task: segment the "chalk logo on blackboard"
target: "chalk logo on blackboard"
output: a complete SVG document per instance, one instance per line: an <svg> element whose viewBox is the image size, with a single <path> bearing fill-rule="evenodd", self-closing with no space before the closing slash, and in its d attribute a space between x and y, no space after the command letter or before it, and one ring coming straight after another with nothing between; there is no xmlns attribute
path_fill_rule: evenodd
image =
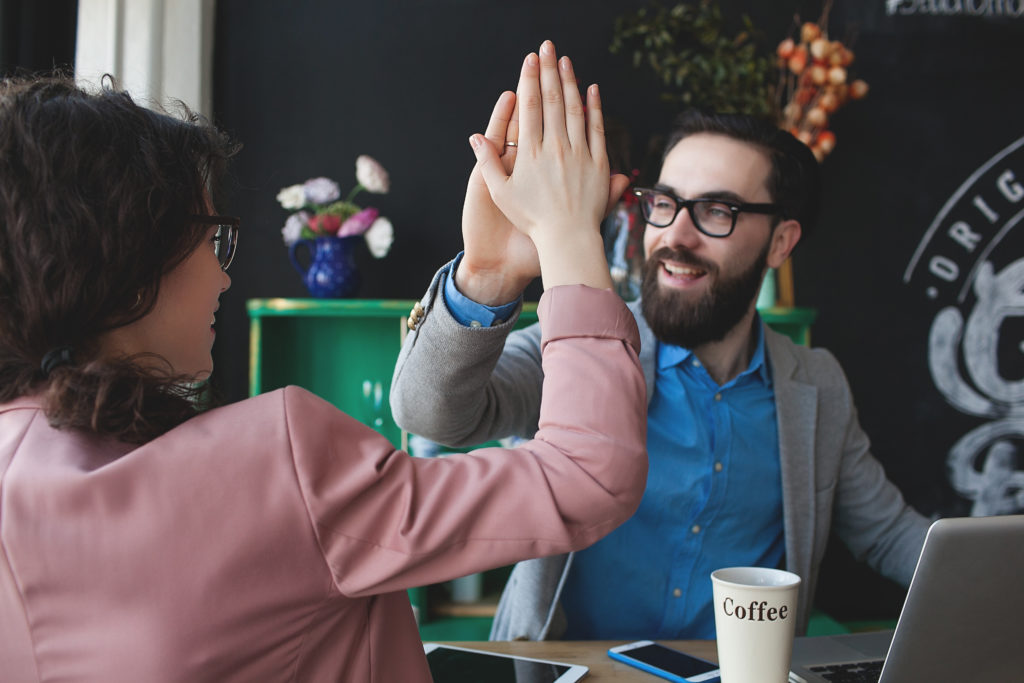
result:
<svg viewBox="0 0 1024 683"><path fill-rule="evenodd" d="M914 15L918 14L931 15L965 15L990 17L995 16L1024 17L1024 0L885 0L886 10L887 15Z"/></svg>
<svg viewBox="0 0 1024 683"><path fill-rule="evenodd" d="M1014 319L1024 319L1024 257L1001 265L999 246L1007 243L1011 231L1024 217L1024 174L1024 143L1023 137L1003 149L968 178L941 209L916 250L904 275L904 282L920 281L927 299L956 302L938 310L929 333L928 358L932 380L948 403L963 413L989 420L958 439L946 457L951 483L959 494L973 501L972 515L1010 514L1024 510L1024 470L1018 469L1017 445L1024 442L1024 380L1007 378L1001 371L1000 355L1008 348L1024 354L1024 341L1001 338L1021 328L1005 323Z"/></svg>

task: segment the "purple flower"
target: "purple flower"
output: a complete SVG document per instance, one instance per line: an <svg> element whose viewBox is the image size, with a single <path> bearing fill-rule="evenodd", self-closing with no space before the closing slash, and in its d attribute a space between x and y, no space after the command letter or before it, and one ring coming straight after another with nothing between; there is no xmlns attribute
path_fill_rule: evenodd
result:
<svg viewBox="0 0 1024 683"><path fill-rule="evenodd" d="M362 234L367 231L376 219L379 214L378 208L369 207L360 211L344 221L338 230L337 235L339 237L353 236Z"/></svg>
<svg viewBox="0 0 1024 683"><path fill-rule="evenodd" d="M336 182L326 177L319 177L308 180L303 184L303 188L307 202L314 204L327 204L340 198L340 188Z"/></svg>
<svg viewBox="0 0 1024 683"><path fill-rule="evenodd" d="M289 246L296 241L301 238L303 228L307 225L310 214L304 211L300 211L291 215L287 220L281 232L285 244Z"/></svg>

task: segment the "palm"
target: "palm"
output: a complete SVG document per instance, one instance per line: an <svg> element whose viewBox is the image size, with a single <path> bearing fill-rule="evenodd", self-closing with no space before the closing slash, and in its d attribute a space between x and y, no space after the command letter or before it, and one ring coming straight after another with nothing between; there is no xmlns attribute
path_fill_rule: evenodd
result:
<svg viewBox="0 0 1024 683"><path fill-rule="evenodd" d="M474 169L469 180L463 213L462 227L466 256L471 258L473 267L479 270L503 271L514 277L529 281L539 275L539 262L535 246L530 238L515 227L494 203L482 178L478 167ZM506 173L512 173L514 155L510 154L502 158Z"/></svg>

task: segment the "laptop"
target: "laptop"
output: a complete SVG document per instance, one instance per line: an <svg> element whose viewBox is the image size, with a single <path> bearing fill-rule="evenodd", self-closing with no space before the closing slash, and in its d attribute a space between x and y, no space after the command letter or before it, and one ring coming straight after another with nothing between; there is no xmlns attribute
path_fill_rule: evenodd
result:
<svg viewBox="0 0 1024 683"><path fill-rule="evenodd" d="M1024 515L939 519L930 527L895 630L877 632L796 638L794 642L791 681L798 683L899 683L925 681L929 683L989 681L996 683L1024 681Z"/></svg>

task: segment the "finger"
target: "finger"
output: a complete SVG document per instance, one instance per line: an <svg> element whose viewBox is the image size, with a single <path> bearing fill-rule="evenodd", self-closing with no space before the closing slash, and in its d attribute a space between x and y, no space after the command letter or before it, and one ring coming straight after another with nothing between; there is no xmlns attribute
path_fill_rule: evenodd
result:
<svg viewBox="0 0 1024 683"><path fill-rule="evenodd" d="M506 139L515 139L508 137L508 131L515 107L515 94L507 90L500 95L493 109L484 135L498 149L502 148Z"/></svg>
<svg viewBox="0 0 1024 683"><path fill-rule="evenodd" d="M607 151L606 147L604 123L599 90L597 84L592 84L587 91L587 107L586 116L588 141L592 158L607 163Z"/></svg>
<svg viewBox="0 0 1024 683"><path fill-rule="evenodd" d="M498 150L484 135L475 134L470 137L470 142L477 160L476 169L480 174L492 197L503 187L508 178L500 159Z"/></svg>
<svg viewBox="0 0 1024 683"><path fill-rule="evenodd" d="M628 176L621 174L614 174L610 177L609 186L609 192L608 201L604 216L606 218L612 211L619 200L630 184L630 180Z"/></svg>
<svg viewBox="0 0 1024 683"><path fill-rule="evenodd" d="M505 171L510 174L514 166L516 156L519 134L519 107L517 98L507 126L504 141L502 145L503 150L501 155L503 160ZM510 141L514 145L507 145Z"/></svg>
<svg viewBox="0 0 1024 683"><path fill-rule="evenodd" d="M519 117L519 130L518 145L523 146L530 146L540 143L543 127L541 116L541 100L539 78L539 59L536 53L530 53L524 60L516 93Z"/></svg>
<svg viewBox="0 0 1024 683"><path fill-rule="evenodd" d="M544 139L568 140L561 82L555 49L552 41L546 40L540 47L540 84L543 112L543 135Z"/></svg>
<svg viewBox="0 0 1024 683"><path fill-rule="evenodd" d="M567 129L570 144L574 147L585 147L587 142L585 112L571 61L567 56L563 56L558 62L565 105L565 124Z"/></svg>
<svg viewBox="0 0 1024 683"><path fill-rule="evenodd" d="M506 136L506 141L518 142L520 130L519 129L519 103L517 98L507 127Z"/></svg>

